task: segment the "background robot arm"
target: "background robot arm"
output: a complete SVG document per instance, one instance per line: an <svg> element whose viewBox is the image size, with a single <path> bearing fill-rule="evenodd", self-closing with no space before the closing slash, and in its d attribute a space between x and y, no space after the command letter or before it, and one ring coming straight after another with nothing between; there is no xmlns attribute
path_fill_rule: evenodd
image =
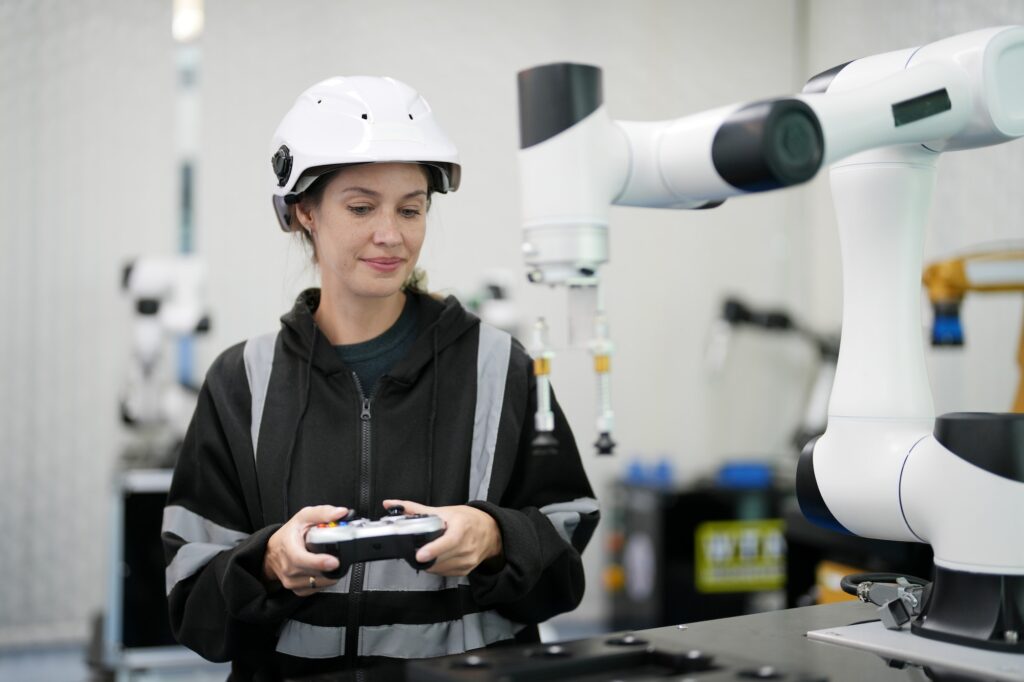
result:
<svg viewBox="0 0 1024 682"><path fill-rule="evenodd" d="M204 265L196 256L185 255L173 257L144 257L136 259L125 266L121 286L134 307L132 358L128 379L122 395L121 410L123 423L150 437L161 429L167 429L172 442L183 436L194 407L196 390L190 368L180 363L172 379L163 363L169 340L187 338L210 331L210 319L207 311L205 289L206 274ZM150 450L159 449L162 445L139 448L148 456Z"/></svg>
<svg viewBox="0 0 1024 682"><path fill-rule="evenodd" d="M923 279L933 310L931 341L933 346L962 346L965 340L960 315L961 302L969 292L1024 292L1024 249L1018 247L1013 249L973 253L932 263L924 269ZM1017 350L1017 361L1019 369L1018 384L1013 404L1013 412L1024 413L1024 327L1022 327Z"/></svg>

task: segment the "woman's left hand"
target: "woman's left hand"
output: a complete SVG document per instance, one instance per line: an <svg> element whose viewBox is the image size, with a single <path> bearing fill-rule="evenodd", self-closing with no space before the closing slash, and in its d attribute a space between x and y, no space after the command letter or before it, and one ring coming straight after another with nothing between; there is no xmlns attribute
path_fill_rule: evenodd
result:
<svg viewBox="0 0 1024 682"><path fill-rule="evenodd" d="M399 505L403 506L406 514L433 514L445 521L446 529L442 536L420 548L416 555L417 561L424 562L434 559L435 563L427 572L444 576L465 576L485 560L502 556L503 550L500 529L492 516L484 511L465 505L433 507L406 500L385 500L383 504L386 509Z"/></svg>

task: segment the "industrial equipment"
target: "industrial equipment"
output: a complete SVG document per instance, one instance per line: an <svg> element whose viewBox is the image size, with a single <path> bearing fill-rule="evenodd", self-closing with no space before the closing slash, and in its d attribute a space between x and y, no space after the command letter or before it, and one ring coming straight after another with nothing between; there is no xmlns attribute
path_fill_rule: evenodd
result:
<svg viewBox="0 0 1024 682"><path fill-rule="evenodd" d="M799 96L732 105L666 122L613 121L602 102L600 68L577 64L551 64L520 72L519 82L525 259L532 281L553 285L599 281L599 267L608 260L608 213L610 204L686 209L709 208L733 196L805 183L828 164L840 233L844 298L841 346L825 434L807 447L798 469L797 488L805 515L821 524L866 537L931 543L937 572L925 607L911 628L927 638L1024 653L1019 633L1024 617L1024 537L1018 520L1024 501L1024 417L972 413L935 418L920 336L919 284L924 230L941 153L1004 143L1024 135L1024 27L1008 26L974 31L921 46L858 59L815 76Z"/></svg>

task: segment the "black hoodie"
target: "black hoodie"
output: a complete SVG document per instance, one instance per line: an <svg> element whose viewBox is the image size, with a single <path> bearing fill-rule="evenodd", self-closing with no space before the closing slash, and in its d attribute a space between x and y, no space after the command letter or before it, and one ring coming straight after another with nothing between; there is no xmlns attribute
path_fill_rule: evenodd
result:
<svg viewBox="0 0 1024 682"><path fill-rule="evenodd" d="M417 338L407 355L379 380L372 396L363 396L357 379L313 322L320 291L305 291L282 321L282 331L230 347L211 365L179 458L164 517L163 533L171 623L177 640L213 661L233 661L233 679L276 679L400 659L455 653L503 641L536 639L536 623L576 607L583 594L584 580L580 556L598 520L597 506L567 422L554 400L556 454L533 455L535 384L531 360L518 342L468 313L452 296L442 302L418 294ZM447 578L413 570L401 560L356 564L337 585L306 599L262 580L263 559L269 537L301 507L324 504L354 508L359 517L381 517L383 499L408 499L436 506L469 504L494 516L502 535L505 565L489 571L481 565L466 578Z"/></svg>

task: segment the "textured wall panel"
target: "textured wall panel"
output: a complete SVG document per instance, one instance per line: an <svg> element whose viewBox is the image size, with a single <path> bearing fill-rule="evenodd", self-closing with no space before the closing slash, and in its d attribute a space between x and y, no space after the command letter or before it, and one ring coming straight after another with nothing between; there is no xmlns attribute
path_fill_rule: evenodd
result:
<svg viewBox="0 0 1024 682"><path fill-rule="evenodd" d="M0 172L0 366L0 536L5 539L0 564L0 643L81 637L104 595L109 481L119 445L118 390L125 373L129 331L128 307L119 294L121 264L131 255L174 248L174 190L171 105L174 85L169 3L98 0L6 0L0 4Z"/></svg>

